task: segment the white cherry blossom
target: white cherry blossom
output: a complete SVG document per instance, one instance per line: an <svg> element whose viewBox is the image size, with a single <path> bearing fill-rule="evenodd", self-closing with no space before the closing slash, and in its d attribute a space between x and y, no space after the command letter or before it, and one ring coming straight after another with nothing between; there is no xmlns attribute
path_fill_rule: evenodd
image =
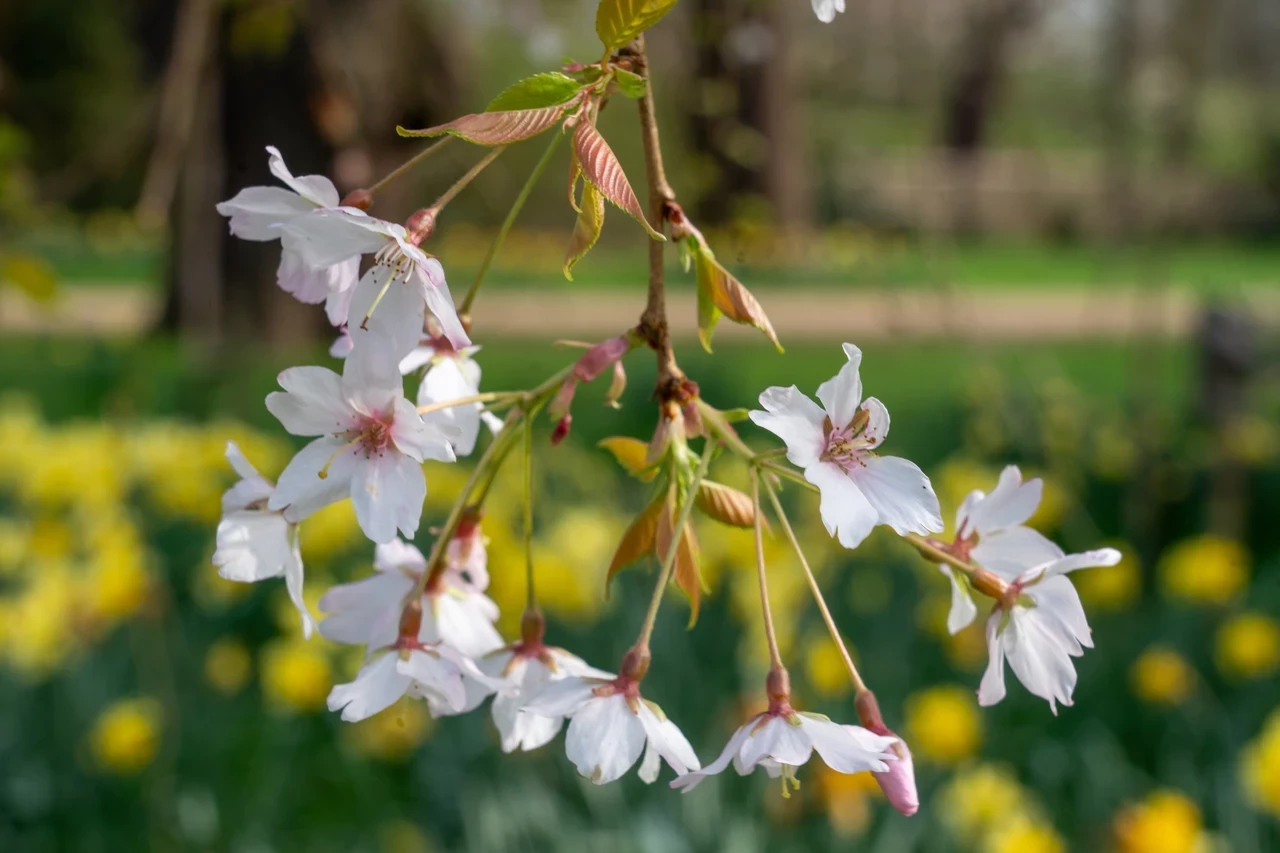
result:
<svg viewBox="0 0 1280 853"><path fill-rule="evenodd" d="M847 362L835 377L821 384L817 391L822 408L796 388L769 387L759 398L764 411L751 411L751 421L779 436L786 443L788 461L803 469L805 478L820 490L820 514L827 529L845 548L856 548L878 523L888 525L900 534L940 532L943 528L938 500L926 475L912 462L896 457L879 456L875 451L886 438L890 422L888 410L873 396L863 401L859 370L862 354L856 345L843 344Z"/></svg>
<svg viewBox="0 0 1280 853"><path fill-rule="evenodd" d="M833 21L837 13L843 13L845 10L845 0L811 0L812 7L815 14L820 21L825 23L829 23Z"/></svg>
<svg viewBox="0 0 1280 853"><path fill-rule="evenodd" d="M417 396L419 407L448 402L474 396L479 393L481 369L472 356L480 349L475 346L456 351L447 340L438 339L417 347L401 360L400 369L406 376L425 367ZM470 455L474 449L482 421L492 432L497 433L502 427L502 420L485 410L482 403L471 403L437 410L423 415L425 421L451 426L459 435L454 444L455 451L459 457Z"/></svg>
<svg viewBox="0 0 1280 853"><path fill-rule="evenodd" d="M447 435L436 425L426 424L403 394L402 380L386 339L370 334L346 361L342 376L318 366L289 368L277 378L284 391L271 393L266 400L267 407L292 435L321 436L301 450L288 464L268 505L272 510L290 506L298 519L350 495L362 530L374 542L385 543L395 538L397 528L409 537L416 532L426 491L422 460L453 461L455 457Z"/></svg>
<svg viewBox="0 0 1280 853"><path fill-rule="evenodd" d="M537 644L519 643L489 654L476 662L480 670L496 682L496 693L491 709L493 721L499 732L503 751L512 752L518 750L531 751L544 745L554 738L563 725L563 716L534 713L526 707L550 685L567 677L589 677L607 681L613 678L611 674L591 667L580 658L563 649Z"/></svg>
<svg viewBox="0 0 1280 853"><path fill-rule="evenodd" d="M1036 478L1023 482L1018 466L1010 465L1002 470L996 487L988 495L977 489L966 497L957 511L955 543L950 548L959 558L966 558L1008 580L1013 580L1024 570L1064 557L1062 549L1025 523L1035 512L1042 498L1043 480ZM952 588L952 603L947 625L953 635L968 626L978 613L967 579L944 563L939 565L940 571L949 578Z"/></svg>
<svg viewBox="0 0 1280 853"><path fill-rule="evenodd" d="M229 218L230 232L241 239L264 242L282 239L284 225L302 216L320 210L339 209L340 197L329 178L319 175L293 176L276 147L268 146L270 171L289 188L261 186L245 188L232 198L217 205L218 213ZM345 323L359 273L359 252L327 258L325 264L312 264L293 248L285 244L276 277L281 288L302 302L310 304L325 303L327 316L333 325ZM344 209L358 214L354 208Z"/></svg>
<svg viewBox="0 0 1280 853"><path fill-rule="evenodd" d="M324 267L342 257L372 253L376 261L355 286L350 306L348 327L356 350L369 334L365 318L372 316L384 324L397 360L404 358L418 345L424 330L425 310L429 310L447 339L459 351L471 343L458 317L440 262L414 244L404 226L369 216L358 210L344 208L337 210L322 210L289 221L283 228L283 245L311 266Z"/></svg>
<svg viewBox="0 0 1280 853"><path fill-rule="evenodd" d="M297 525L290 519L288 511L275 511L267 507L277 487L256 470L234 442L228 441L225 456L241 479L223 494L222 517L217 528L213 562L222 577L232 581L251 582L283 576L290 599L301 614L305 637L310 637L315 624L303 600L304 573L298 543Z"/></svg>
<svg viewBox="0 0 1280 853"><path fill-rule="evenodd" d="M678 727L666 717L658 706L641 698L637 682L603 673L604 677L568 676L548 686L525 706L526 711L549 717L568 717L570 721L565 740L567 755L581 774L596 784L605 784L620 778L645 754L639 770L639 777L648 784L656 781L663 760L680 775L701 768L697 756Z"/></svg>
<svg viewBox="0 0 1280 853"><path fill-rule="evenodd" d="M978 692L979 703L983 706L995 705L1005 697L1004 663L1007 659L1016 676L1030 692L1047 700L1056 715L1058 702L1070 707L1077 676L1071 657L1081 657L1084 648L1093 648L1090 630L1079 596L1066 574L1077 569L1116 565L1122 555L1110 547L1059 558L1025 571L1012 582L1008 594L995 606L987 624L987 638L990 660Z"/></svg>
<svg viewBox="0 0 1280 853"><path fill-rule="evenodd" d="M769 710L755 716L737 729L718 758L705 768L683 775L672 781L671 787L688 792L709 776L723 772L732 763L739 775L748 775L758 766L763 766L771 777L783 776L786 781L794 780L794 770L808 762L815 749L831 769L848 774L865 771L888 772L888 762L898 760L892 749L897 738L877 735L859 726L839 724L819 715L795 711L788 703L772 703Z"/></svg>
<svg viewBox="0 0 1280 853"><path fill-rule="evenodd" d="M417 584L426 568L426 559L418 548L397 538L375 548L375 575L360 581L333 586L318 603L326 615L319 626L321 634L332 641L356 645L364 644L374 649L388 645L395 640L405 599ZM497 605L481 591L463 582L461 569L450 562L450 568L423 594L420 638L424 642L445 644L472 658L477 658L503 646L502 637L493 625L499 614Z"/></svg>
<svg viewBox="0 0 1280 853"><path fill-rule="evenodd" d="M479 683L488 686L472 661L448 645L417 642L410 638L401 638L396 645L386 649L365 664L352 682L333 686L328 698L328 706L331 711L341 711L343 721L355 722L365 719L385 709L406 695L427 699L432 709L443 708L462 711L466 703L469 683Z"/></svg>

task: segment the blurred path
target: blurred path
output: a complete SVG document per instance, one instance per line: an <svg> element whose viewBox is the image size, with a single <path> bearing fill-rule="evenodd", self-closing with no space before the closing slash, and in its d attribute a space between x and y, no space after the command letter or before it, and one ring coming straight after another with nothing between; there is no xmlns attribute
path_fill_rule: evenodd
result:
<svg viewBox="0 0 1280 853"><path fill-rule="evenodd" d="M975 291L867 290L761 288L755 291L784 343L810 339L953 338L1016 341L1188 337L1194 332L1203 297L1188 291L1109 288L1105 291L1084 289ZM526 291L495 288L478 300L474 320L485 336L595 339L618 332L633 324L643 305L643 294L613 291L577 292L564 290ZM97 285L63 288L56 302L44 307L13 291L0 291L0 332L25 334L42 333L128 338L146 333L162 309L162 295L146 287ZM1263 326L1280 327L1280 287L1260 286L1242 291L1242 299ZM681 290L668 296L674 334L686 339L695 336L695 294ZM717 334L725 339L755 336L754 330L722 321Z"/></svg>

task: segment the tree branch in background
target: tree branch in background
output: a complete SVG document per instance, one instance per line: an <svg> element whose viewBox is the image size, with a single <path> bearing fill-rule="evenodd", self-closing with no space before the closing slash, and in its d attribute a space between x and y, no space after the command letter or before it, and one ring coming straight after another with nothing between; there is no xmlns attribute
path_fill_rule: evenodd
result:
<svg viewBox="0 0 1280 853"><path fill-rule="evenodd" d="M156 140L135 213L138 221L147 226L156 226L166 221L177 188L178 178L195 122L198 87L213 43L216 18L220 5L216 0L184 0L176 20L173 51L164 77L156 126Z"/></svg>

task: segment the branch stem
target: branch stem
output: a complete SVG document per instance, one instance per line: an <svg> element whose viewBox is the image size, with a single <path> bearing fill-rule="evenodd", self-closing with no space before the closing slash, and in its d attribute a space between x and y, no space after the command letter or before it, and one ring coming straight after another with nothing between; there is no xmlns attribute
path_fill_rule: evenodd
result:
<svg viewBox="0 0 1280 853"><path fill-rule="evenodd" d="M703 449L699 465L689 485L686 497L672 531L672 539L667 553L663 556L663 560L645 618L631 653L639 653L641 657L648 658L649 642L666 588L669 583L686 525L688 524L699 488L707 473L716 446L709 442Z"/></svg>
<svg viewBox="0 0 1280 853"><path fill-rule="evenodd" d="M483 392L477 394L429 404L417 407L418 414L422 415L461 406L479 403L485 403L512 398L519 397L521 392Z"/></svg>
<svg viewBox="0 0 1280 853"><path fill-rule="evenodd" d="M369 192L374 195L418 165L440 149L453 138L449 136L445 136L424 148L385 176L369 188Z"/></svg>
<svg viewBox="0 0 1280 853"><path fill-rule="evenodd" d="M847 669L856 692L861 693L868 690L856 667L826 603L823 595L784 510L772 485L766 479L765 486L775 512L804 570L808 584L828 630L840 653Z"/></svg>
<svg viewBox="0 0 1280 853"><path fill-rule="evenodd" d="M760 499L759 472L752 470L752 496L754 511L754 534L759 588L761 599L764 626L772 667L775 671L784 669L781 659L771 609L768 592L762 530L763 522L763 514Z"/></svg>
<svg viewBox="0 0 1280 853"><path fill-rule="evenodd" d="M651 239L648 244L649 260L648 295L646 307L639 323L639 329L657 355L658 373L657 388L660 399L666 389L685 378L677 363L671 343L665 301L664 260L664 243ZM643 34L634 41L636 71L644 76L646 83L645 95L638 101L648 189L650 224L658 231L663 230L667 204L675 201L675 195L667 179L661 151L657 119L644 39Z"/></svg>
<svg viewBox="0 0 1280 853"><path fill-rule="evenodd" d="M451 186L430 206L429 210L438 213L449 203L504 151L506 150L506 146L499 146L492 149L466 173Z"/></svg>
<svg viewBox="0 0 1280 853"><path fill-rule="evenodd" d="M533 419L531 415L525 418L523 433L524 464L523 479L524 501L523 531L526 568L527 601L526 611L536 611L537 605L535 582L533 543L533 488L532 484L533 456L532 438L533 434Z"/></svg>
<svg viewBox="0 0 1280 853"><path fill-rule="evenodd" d="M458 309L461 315L468 314L493 261L537 182L549 164L563 134L557 132L552 134L552 138L545 151L513 203L497 234L488 249L475 278Z"/></svg>

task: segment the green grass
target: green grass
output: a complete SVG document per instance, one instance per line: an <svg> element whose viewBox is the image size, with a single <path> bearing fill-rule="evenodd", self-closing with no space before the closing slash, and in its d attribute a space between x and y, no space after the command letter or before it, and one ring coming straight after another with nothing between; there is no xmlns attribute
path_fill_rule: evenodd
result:
<svg viewBox="0 0 1280 853"><path fill-rule="evenodd" d="M917 244L850 236L857 243L839 263L806 262L784 265L752 262L728 246L720 248L719 258L749 286L785 286L867 288L894 287L923 288L952 283L967 288L1022 290L1146 285L1179 287L1206 293L1226 293L1245 285L1280 285L1280 244L1190 243L1158 247L1106 250L1087 246L1026 243L987 243L961 244L930 249ZM501 256L487 278L487 288L539 287L570 290L639 288L645 264L643 249L601 246L580 264L571 283L560 274L558 253L548 251L534 258ZM163 272L163 255L139 247L102 253L84 245L47 245L36 242L28 246L49 260L65 285L132 284L158 286ZM451 263L447 234L436 249L445 262L453 288L460 295L475 277L475 261ZM680 269L673 250L669 267L672 288L691 289L694 277ZM830 256L844 238L828 235L826 256Z"/></svg>

